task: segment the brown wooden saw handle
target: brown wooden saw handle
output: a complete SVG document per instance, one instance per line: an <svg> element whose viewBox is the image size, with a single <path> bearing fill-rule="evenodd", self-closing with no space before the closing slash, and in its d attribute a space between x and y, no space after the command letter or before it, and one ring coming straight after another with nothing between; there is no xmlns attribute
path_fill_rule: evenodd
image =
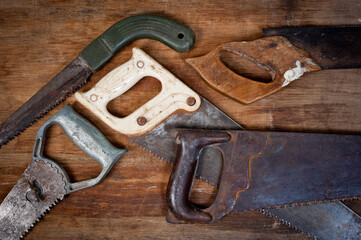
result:
<svg viewBox="0 0 361 240"><path fill-rule="evenodd" d="M192 66L202 77L204 81L216 90L235 100L245 104L248 104L271 94L279 90L293 81L297 79L307 72L317 71L321 69L304 50L298 48L291 44L286 38L279 36L273 36L246 42L232 42L221 45L211 52L204 56L187 59L186 62ZM268 83L259 82L241 76L237 74L223 64L220 58L221 52L229 52L237 55L256 64L271 74L273 80Z"/></svg>
<svg viewBox="0 0 361 240"><path fill-rule="evenodd" d="M212 144L230 141L231 136L226 132L221 132L189 130L183 130L178 132L176 141L177 143L177 154L167 188L167 203L170 210L177 219L182 222L182 221L192 223L208 223L212 221L212 216L208 213L203 211L192 204L189 199L197 168L199 155L202 148Z"/></svg>

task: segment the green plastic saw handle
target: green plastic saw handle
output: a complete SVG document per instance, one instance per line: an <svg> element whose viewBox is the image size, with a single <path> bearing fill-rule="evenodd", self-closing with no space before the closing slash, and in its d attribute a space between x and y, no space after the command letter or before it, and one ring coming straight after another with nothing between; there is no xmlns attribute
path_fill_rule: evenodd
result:
<svg viewBox="0 0 361 240"><path fill-rule="evenodd" d="M144 38L157 40L168 46L178 52L186 52L191 49L195 41L195 34L190 28L171 20L163 17L148 15L137 15L119 21L112 26L80 52L80 56L86 61L93 71L97 71L99 69L122 48L133 41L139 39Z"/></svg>

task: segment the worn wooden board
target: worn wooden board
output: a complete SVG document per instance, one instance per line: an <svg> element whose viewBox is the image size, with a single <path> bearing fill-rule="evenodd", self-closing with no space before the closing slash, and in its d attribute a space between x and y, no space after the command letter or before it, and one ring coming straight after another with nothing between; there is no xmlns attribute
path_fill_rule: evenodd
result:
<svg viewBox="0 0 361 240"><path fill-rule="evenodd" d="M197 40L194 48L188 53L180 54L153 40L140 40L123 49L109 64L92 76L90 82L80 90L87 90L112 69L125 62L131 57L131 48L136 46L144 50L192 88L208 99L246 128L319 132L361 133L361 105L360 70L337 70L321 71L307 75L273 95L247 106L236 103L209 88L190 67L185 64L184 59L206 54L220 44L232 41L251 40L261 37L261 28L266 27L316 25L359 24L361 20L361 4L358 0L344 1L224 1L220 2L212 1L84 1L8 1L2 0L0 6L0 123L4 120L67 64L76 57L80 50L115 22L123 18L137 14L149 13L168 17L191 27L196 32ZM0 202L5 197L31 160L31 154L37 129L57 111L67 103L72 103L75 108L99 127L115 145L126 147L129 151L114 167L106 179L99 186L69 195L49 212L27 236L27 239L112 239L156 238L163 239L189 238L212 239L226 238L231 239L307 239L306 235L301 234L258 212L247 213L240 215L231 215L212 225L171 225L164 222L167 211L165 203L165 192L171 166L126 142L124 137L111 130L82 107L72 97L58 107L0 150ZM74 181L96 176L99 167L67 140L58 126L49 130L49 141L46 146L47 154L62 163ZM154 96L160 87L154 79L145 79L130 92L110 104L110 110L120 115L128 114L138 106L148 97ZM214 189L203 183L198 183L193 198L206 203ZM361 214L361 203L355 200L346 203Z"/></svg>

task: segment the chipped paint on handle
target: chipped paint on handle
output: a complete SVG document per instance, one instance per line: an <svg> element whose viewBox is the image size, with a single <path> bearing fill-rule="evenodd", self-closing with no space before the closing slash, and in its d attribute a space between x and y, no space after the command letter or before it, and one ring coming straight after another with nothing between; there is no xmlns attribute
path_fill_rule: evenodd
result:
<svg viewBox="0 0 361 240"><path fill-rule="evenodd" d="M284 87L288 85L291 82L300 78L304 73L308 72L308 69L304 67L300 66L302 65L300 61L297 60L296 63L296 67L287 71L284 73L284 77L285 81L283 82L282 87Z"/></svg>
<svg viewBox="0 0 361 240"><path fill-rule="evenodd" d="M113 129L123 134L130 135L138 135L147 133L175 112L179 110L190 112L196 111L200 107L201 101L199 95L189 88L173 75L143 51L137 48L133 48L133 56L129 61L118 67L109 73L87 92L74 94L77 100L105 123ZM129 115L123 118L116 117L109 113L106 107L109 102L115 98L123 94L135 85L139 81L145 76L150 76L159 80L162 86L161 92L145 104Z"/></svg>
<svg viewBox="0 0 361 240"><path fill-rule="evenodd" d="M232 42L221 45L211 52L203 56L194 58L186 59L186 62L194 68L200 75L206 83L216 90L229 97L244 104L248 104L263 98L278 91L295 79L297 79L307 72L310 73L321 69L307 52L295 46L285 38L281 36L272 36L250 41L236 42ZM234 72L230 69L221 61L220 56L221 52L228 52L254 63L272 76L272 82L261 82L247 78ZM298 61L299 66L295 65Z"/></svg>

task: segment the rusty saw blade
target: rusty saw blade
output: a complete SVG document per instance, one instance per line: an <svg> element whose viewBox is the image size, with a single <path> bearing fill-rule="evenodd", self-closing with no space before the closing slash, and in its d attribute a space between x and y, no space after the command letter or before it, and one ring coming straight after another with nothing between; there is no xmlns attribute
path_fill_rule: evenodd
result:
<svg viewBox="0 0 361 240"><path fill-rule="evenodd" d="M193 67L207 84L217 91L234 100L244 104L248 104L263 98L278 91L292 82L302 77L303 75L324 69L357 68L361 68L361 27L355 26L353 27L341 26L339 27L305 27L266 29L263 30L263 38L250 41L231 42L223 44L207 54L203 56L187 59L186 62ZM256 65L268 73L272 77L272 81L264 82L244 76L233 71L227 65L221 58L222 53L231 53L239 58Z"/></svg>
<svg viewBox="0 0 361 240"><path fill-rule="evenodd" d="M40 217L60 200L62 200L66 192L66 184L62 174L58 170L57 168L50 163L47 163L43 161L32 161L21 177L11 191L4 200L0 206L0 238L4 240L11 239L19 239L24 236L35 223L39 221Z"/></svg>
<svg viewBox="0 0 361 240"><path fill-rule="evenodd" d="M231 129L238 130L243 128L219 109L204 98L200 96L188 87L143 51L139 49L133 48L133 57L127 62L116 68L99 81L93 88L86 92L75 94L76 99L95 115L100 118L103 122L116 131L122 134L128 135L128 140L137 146L170 163L174 162L177 146L171 131L176 128L215 129ZM128 116L120 118L113 115L106 110L107 104L115 98L126 92L145 76L151 76L157 78L163 86L161 92ZM202 154L196 176L214 186L218 184L222 166L222 156L208 148ZM286 210L290 216L297 213L290 206ZM315 219L318 215L310 210L309 214L315 214ZM286 221L292 221L292 217L287 217ZM302 223L298 228L303 229ZM337 204L344 205L338 201ZM343 214L348 215L349 211ZM307 205L304 210L307 211ZM327 214L326 210L323 214Z"/></svg>
<svg viewBox="0 0 361 240"><path fill-rule="evenodd" d="M124 19L116 23L80 52L79 56L74 60L32 97L25 103L0 126L0 146L4 145L64 100L82 86L87 80L92 73L100 69L119 50L134 40L142 38L148 38L160 41L178 52L186 52L193 46L195 39L195 35L191 29L174 21L162 17L147 15L139 15ZM178 33L182 33L181 38Z"/></svg>
<svg viewBox="0 0 361 240"><path fill-rule="evenodd" d="M67 194L80 190L91 187L101 182L106 175L119 158L127 150L115 148L98 129L80 115L74 111L70 105L67 105L41 126L37 133L32 156L33 160L11 191L0 205L0 239L18 239L23 236L39 220L41 216ZM46 131L53 124L59 124L70 139L84 152L100 163L102 170L98 177L84 181L71 183L69 178L64 169L53 160L44 156L44 147L46 139Z"/></svg>
<svg viewBox="0 0 361 240"><path fill-rule="evenodd" d="M355 213L340 201L335 201L331 203L328 202L309 205L293 206L285 206L282 208L268 208L260 210L265 214L271 216L285 224L313 237L321 239L342 239L346 236L352 237L353 236L359 236L361 232L360 224L361 220L360 216ZM242 127L208 101L201 96L202 104L198 111L193 113L179 112L173 115L150 132L146 134L136 137L128 137L129 141L158 157L168 162L173 163L176 157L177 149L177 144L174 135L174 128L211 129L221 129L221 126L226 126L227 129L242 129ZM222 173L222 153L214 148L204 148L200 155L198 165L196 171L196 177L214 186L219 184ZM346 226L349 231L344 232ZM304 215L299 215L301 211ZM335 238L327 238L331 236Z"/></svg>
<svg viewBox="0 0 361 240"><path fill-rule="evenodd" d="M294 213L290 216L287 208L275 209L264 209L271 207L290 206L331 201L338 199L350 199L361 196L360 182L361 168L361 135L324 134L283 132L233 131L218 131L187 129L179 129L176 134L178 147L177 155L168 186L167 195L167 201L171 211L174 215L168 217L168 221L173 222L208 223L217 221L230 212L242 212L246 210L261 209L269 213L285 219L291 216L290 224L302 224L307 223L302 230L323 239L340 239L340 236L351 236L350 239L358 239L361 235L360 219L351 214L343 215L350 209L340 206L324 205L294 208ZM220 187L214 202L206 209L197 208L188 199L194 179L200 153L204 147L212 147L221 152L223 159ZM337 218L338 230L330 229L328 224L335 227L334 222L328 220L329 214ZM325 220L310 225L309 223L321 218ZM325 228L330 232L325 235ZM348 234L344 233L346 227ZM302 216L308 217L303 220Z"/></svg>
<svg viewBox="0 0 361 240"><path fill-rule="evenodd" d="M361 27L356 25L354 26L307 26L299 27L277 28L271 28L263 29L263 36L284 36L295 46L308 52L311 57L320 65L322 69L334 69L357 68L361 68Z"/></svg>

